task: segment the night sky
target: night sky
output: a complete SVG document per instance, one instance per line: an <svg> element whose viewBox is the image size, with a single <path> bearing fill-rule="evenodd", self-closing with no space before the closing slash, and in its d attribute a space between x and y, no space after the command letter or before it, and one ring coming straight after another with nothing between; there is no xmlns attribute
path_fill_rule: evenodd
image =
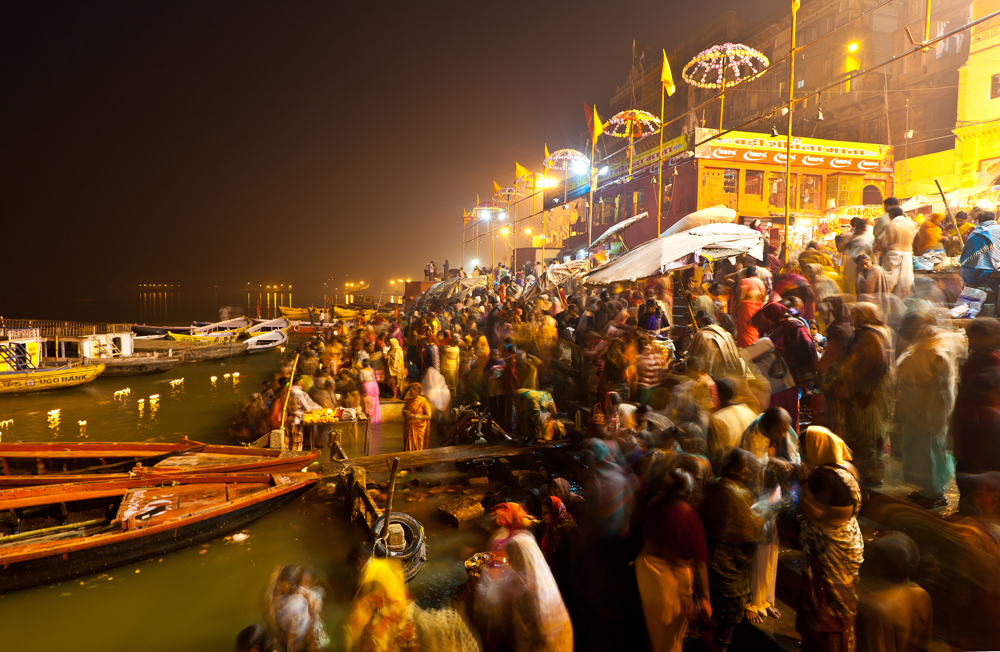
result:
<svg viewBox="0 0 1000 652"><path fill-rule="evenodd" d="M0 316L57 317L64 302L150 283L183 283L190 287L241 287L246 283L291 283L302 289L302 300L321 300L326 278L373 280L376 291L396 277L419 277L426 260L461 260L461 211L491 194L491 182L512 183L514 161L540 171L543 142L553 148L583 146L585 100L607 117L609 100L629 72L632 43L668 50L729 8L751 21L761 20L786 4L783 0L723 0L640 2L584 1L379 3L210 1L48 2L29 0L0 3L0 206L4 224ZM678 82L681 62L672 62Z"/></svg>

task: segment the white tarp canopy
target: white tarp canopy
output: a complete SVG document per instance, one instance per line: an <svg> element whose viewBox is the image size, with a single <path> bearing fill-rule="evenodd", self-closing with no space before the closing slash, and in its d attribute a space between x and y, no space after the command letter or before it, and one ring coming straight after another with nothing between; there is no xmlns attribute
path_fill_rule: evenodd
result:
<svg viewBox="0 0 1000 652"><path fill-rule="evenodd" d="M585 279L585 283L603 285L618 282L633 281L658 275L697 264L700 258L712 260L747 253L759 260L764 259L762 234L746 226L735 224L710 224L649 241L592 272Z"/></svg>
<svg viewBox="0 0 1000 652"><path fill-rule="evenodd" d="M572 260L567 262L552 265L539 276L537 280L528 287L521 298L522 301L527 301L546 293L552 293L572 278L585 272L589 264L589 260Z"/></svg>
<svg viewBox="0 0 1000 652"><path fill-rule="evenodd" d="M916 210L921 207L935 203L941 203L941 199L940 195L924 195L918 194L911 197L901 204L900 208L905 212Z"/></svg>
<svg viewBox="0 0 1000 652"><path fill-rule="evenodd" d="M691 213L685 216L661 234L660 237L664 237L709 224L720 223L731 223L735 221L737 214L734 210L720 204Z"/></svg>
<svg viewBox="0 0 1000 652"><path fill-rule="evenodd" d="M463 300L468 296L472 289L479 285L486 285L488 280L487 276L478 276L476 277L451 278L435 283L420 296L415 304L415 308L420 309L430 301L435 300L445 304Z"/></svg>
<svg viewBox="0 0 1000 652"><path fill-rule="evenodd" d="M613 225L592 243L591 243L587 249L589 251L609 240L621 233L626 229L639 220L645 218L649 212L644 212Z"/></svg>

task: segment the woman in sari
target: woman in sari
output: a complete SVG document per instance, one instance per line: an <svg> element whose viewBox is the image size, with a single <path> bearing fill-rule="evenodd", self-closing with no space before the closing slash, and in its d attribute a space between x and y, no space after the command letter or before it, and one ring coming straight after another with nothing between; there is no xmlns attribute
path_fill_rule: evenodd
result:
<svg viewBox="0 0 1000 652"><path fill-rule="evenodd" d="M588 520L596 535L608 538L623 537L627 535L634 506L634 497L637 481L631 470L622 466L605 441L598 439L589 439L586 445L591 472L587 482L587 506L590 511Z"/></svg>
<svg viewBox="0 0 1000 652"><path fill-rule="evenodd" d="M853 452L855 463L865 484L880 486L888 456L888 432L893 418L895 376L892 368L890 332L880 317L878 307L870 303L856 303L850 307L855 330L851 342L830 370L829 386L833 386L833 394L839 411L836 421L840 426L841 437Z"/></svg>
<svg viewBox="0 0 1000 652"><path fill-rule="evenodd" d="M573 630L569 615L553 576L538 545L530 534L522 532L513 536L507 546L508 559L513 575L512 619L514 646L515 652L573 652Z"/></svg>
<svg viewBox="0 0 1000 652"><path fill-rule="evenodd" d="M854 650L854 623L857 613L858 572L861 564L864 543L856 517L861 505L861 496L856 470L848 462L851 458L850 450L841 439L825 428L810 425L802 437L803 472L808 473L799 502L799 542L803 552L802 585L796 627L801 636L803 652L838 652Z"/></svg>
<svg viewBox="0 0 1000 652"><path fill-rule="evenodd" d="M784 299L788 299L792 297L798 297L803 303L802 317L808 321L815 319L815 312L814 295L811 284L799 273L799 269L796 263L791 262L782 267L775 280L773 291Z"/></svg>
<svg viewBox="0 0 1000 652"><path fill-rule="evenodd" d="M404 395L405 404L403 412L404 420L404 451L422 450L429 446L429 424L431 417L431 407L429 402L422 394L421 384L415 382L410 384Z"/></svg>
<svg viewBox="0 0 1000 652"><path fill-rule="evenodd" d="M670 483L648 504L643 532L643 548L635 562L635 570L647 628L653 652L680 652L688 625L688 620L699 609L705 618L710 619L712 614L707 566L708 554L702 522L689 502L694 495L694 479L685 470L677 469L670 473ZM699 601L696 607L693 590L697 583Z"/></svg>
<svg viewBox="0 0 1000 652"><path fill-rule="evenodd" d="M457 394L458 378L458 371L460 359L460 351L455 340L448 331L445 331L440 342L441 372L453 396Z"/></svg>
<svg viewBox="0 0 1000 652"><path fill-rule="evenodd" d="M371 368L369 359L364 359L359 374L364 411L368 417L371 424L377 424L381 423L381 417L379 397L379 385Z"/></svg>
<svg viewBox="0 0 1000 652"><path fill-rule="evenodd" d="M751 322L752 318L761 308L765 299L766 290L763 282L756 276L754 267L746 268L747 276L739 281L736 290L734 300L734 311L737 331L736 342L738 347L743 348L751 345L759 339L758 329Z"/></svg>
<svg viewBox="0 0 1000 652"><path fill-rule="evenodd" d="M542 500L542 515L545 526L540 544L540 548L552 572L554 578L568 606L569 598L573 593L573 583L580 558L582 541L578 525L561 499L553 495Z"/></svg>
<svg viewBox="0 0 1000 652"><path fill-rule="evenodd" d="M415 625L410 615L410 602L405 586L400 561L392 559L371 558L365 565L361 573L358 590L349 608L345 623L345 650L352 652L417 651L419 647Z"/></svg>
<svg viewBox="0 0 1000 652"><path fill-rule="evenodd" d="M626 356L625 346L623 340L615 338L609 341L607 350L604 356L603 367L599 389L599 393L603 396L610 392L616 392L624 402L628 402L629 398L637 388L638 376L635 367Z"/></svg>

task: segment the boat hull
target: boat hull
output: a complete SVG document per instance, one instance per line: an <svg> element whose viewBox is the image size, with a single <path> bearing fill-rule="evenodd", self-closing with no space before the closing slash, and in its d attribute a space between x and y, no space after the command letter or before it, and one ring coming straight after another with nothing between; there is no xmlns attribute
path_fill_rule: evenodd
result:
<svg viewBox="0 0 1000 652"><path fill-rule="evenodd" d="M90 382L102 374L105 369L105 364L78 366L36 370L21 372L6 372L0 373L0 395L29 393L74 387Z"/></svg>
<svg viewBox="0 0 1000 652"><path fill-rule="evenodd" d="M145 530L136 530L108 535L109 541L85 547L68 545L51 554L5 563L0 557L0 594L41 585L46 585L157 557L218 538L236 530L293 501L307 491L312 484L296 484L284 490L276 490L269 495L233 510L185 523L168 524Z"/></svg>
<svg viewBox="0 0 1000 652"><path fill-rule="evenodd" d="M172 356L159 358L114 358L100 359L105 368L101 376L110 377L135 376L166 372L172 369L183 360L183 356Z"/></svg>

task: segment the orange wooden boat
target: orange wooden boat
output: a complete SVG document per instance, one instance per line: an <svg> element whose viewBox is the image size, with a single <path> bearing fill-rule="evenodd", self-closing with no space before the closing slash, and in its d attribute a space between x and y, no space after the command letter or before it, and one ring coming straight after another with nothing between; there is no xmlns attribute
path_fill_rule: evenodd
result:
<svg viewBox="0 0 1000 652"><path fill-rule="evenodd" d="M225 535L299 497L322 476L311 473L260 473L183 475L146 472L135 478L60 485L43 485L0 490L0 593L47 584L158 556Z"/></svg>
<svg viewBox="0 0 1000 652"><path fill-rule="evenodd" d="M283 472L303 470L318 458L319 451L287 451L239 446L224 446L208 445L182 437L177 443L91 442L86 443L54 442L0 443L0 488L35 485L127 479L140 470L148 470L163 474L182 474L249 472Z"/></svg>

